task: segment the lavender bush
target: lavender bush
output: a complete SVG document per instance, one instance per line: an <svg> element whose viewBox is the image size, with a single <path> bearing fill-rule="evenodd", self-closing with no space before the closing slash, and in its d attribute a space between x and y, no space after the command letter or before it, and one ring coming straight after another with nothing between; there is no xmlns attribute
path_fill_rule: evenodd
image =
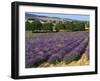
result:
<svg viewBox="0 0 100 81"><path fill-rule="evenodd" d="M89 37L89 33L85 31L86 32L79 31L81 32L67 32L51 33L33 33L33 36L26 36L25 45L25 60L26 68L37 67L41 64L45 62L53 63L62 61L66 61L66 63L68 63L76 59L81 56L81 55L84 51L89 41L88 39Z"/></svg>

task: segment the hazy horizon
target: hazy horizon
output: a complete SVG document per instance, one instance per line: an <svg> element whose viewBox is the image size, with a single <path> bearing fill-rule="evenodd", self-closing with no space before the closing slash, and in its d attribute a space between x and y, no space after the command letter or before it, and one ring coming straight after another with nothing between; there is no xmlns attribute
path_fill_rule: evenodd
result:
<svg viewBox="0 0 100 81"><path fill-rule="evenodd" d="M42 16L54 17L65 18L66 18L74 20L87 21L89 21L90 20L90 16L89 15L85 15L81 14L83 15L79 14L67 14L55 13L46 13L34 12L27 12L24 14L30 14Z"/></svg>

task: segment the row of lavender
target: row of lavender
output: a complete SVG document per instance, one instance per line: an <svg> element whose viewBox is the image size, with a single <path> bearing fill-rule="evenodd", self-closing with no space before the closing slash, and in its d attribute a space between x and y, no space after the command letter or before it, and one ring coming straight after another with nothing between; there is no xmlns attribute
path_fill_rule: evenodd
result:
<svg viewBox="0 0 100 81"><path fill-rule="evenodd" d="M60 32L62 33L58 32L60 33L51 33L41 34L36 37L26 37L25 44L25 54L26 52L25 57L26 55L25 59L26 63L24 64L26 64L26 68L35 67L36 67L45 62L51 63L55 63L59 62L64 61L67 63L71 62L71 61L79 59L81 55L84 51L87 45L88 45L89 37L88 38L89 34L88 32Z"/></svg>

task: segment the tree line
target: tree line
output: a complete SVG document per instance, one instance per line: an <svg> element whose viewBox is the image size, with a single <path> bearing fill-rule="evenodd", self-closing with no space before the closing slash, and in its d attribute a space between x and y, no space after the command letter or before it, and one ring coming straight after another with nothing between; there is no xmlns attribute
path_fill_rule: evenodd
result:
<svg viewBox="0 0 100 81"><path fill-rule="evenodd" d="M33 22L29 23L31 22L27 21L25 22L26 30L26 31L39 32L54 32L55 29L55 32L58 32L62 30L67 31L85 31L86 30L85 27L86 23L88 28L89 26L89 22L77 21L56 21L42 22L39 20L33 20Z"/></svg>

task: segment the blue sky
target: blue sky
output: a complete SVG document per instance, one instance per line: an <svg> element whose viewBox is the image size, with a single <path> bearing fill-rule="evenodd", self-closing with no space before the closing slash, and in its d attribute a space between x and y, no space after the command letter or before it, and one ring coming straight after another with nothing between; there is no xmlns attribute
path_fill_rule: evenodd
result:
<svg viewBox="0 0 100 81"><path fill-rule="evenodd" d="M76 20L89 21L90 20L90 16L88 15L80 14L82 15L78 14L66 14L54 13L44 13L32 12L28 12L25 14L30 13L28 14L40 15L45 16L54 17L67 18Z"/></svg>

